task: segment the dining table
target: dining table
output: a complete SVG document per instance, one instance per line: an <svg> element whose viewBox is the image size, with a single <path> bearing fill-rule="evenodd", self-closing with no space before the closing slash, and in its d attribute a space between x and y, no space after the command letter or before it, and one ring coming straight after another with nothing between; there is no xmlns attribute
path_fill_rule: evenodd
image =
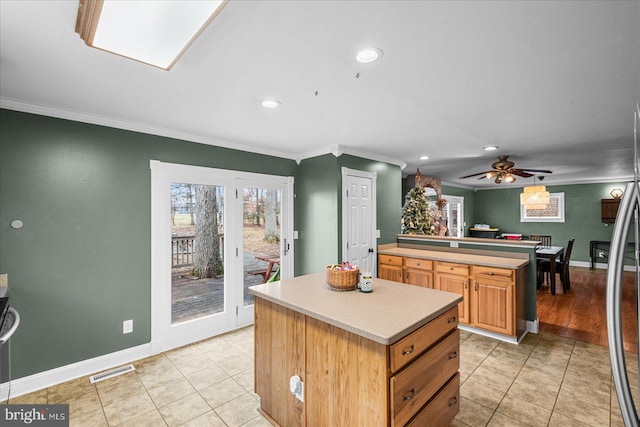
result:
<svg viewBox="0 0 640 427"><path fill-rule="evenodd" d="M539 259L548 259L550 263L550 286L551 294L555 296L556 286L556 259L559 259L562 263L564 254L564 246L538 246L536 249L536 257Z"/></svg>

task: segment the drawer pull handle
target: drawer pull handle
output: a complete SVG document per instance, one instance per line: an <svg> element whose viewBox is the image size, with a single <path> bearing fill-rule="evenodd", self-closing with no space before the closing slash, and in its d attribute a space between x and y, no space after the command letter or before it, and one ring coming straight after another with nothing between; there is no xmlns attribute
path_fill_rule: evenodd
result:
<svg viewBox="0 0 640 427"><path fill-rule="evenodd" d="M457 397L454 397L450 399L448 403L448 406L451 407L457 404Z"/></svg>
<svg viewBox="0 0 640 427"><path fill-rule="evenodd" d="M450 267L450 270L453 271L454 269L454 267Z"/></svg>
<svg viewBox="0 0 640 427"><path fill-rule="evenodd" d="M402 400L405 401L407 401L413 399L415 394L415 389L411 389L409 393L403 396L402 395Z"/></svg>
<svg viewBox="0 0 640 427"><path fill-rule="evenodd" d="M494 272L489 272L489 274L490 276L494 275Z"/></svg>
<svg viewBox="0 0 640 427"><path fill-rule="evenodd" d="M448 359L451 360L457 358L457 353L456 351L449 353Z"/></svg>
<svg viewBox="0 0 640 427"><path fill-rule="evenodd" d="M403 356L406 355L413 353L414 349L414 345L412 344L409 348L408 350L403 350L402 353Z"/></svg>
<svg viewBox="0 0 640 427"><path fill-rule="evenodd" d="M456 317L454 316L450 318L449 318L447 322L447 323L451 324L449 323L455 323L456 321Z"/></svg>

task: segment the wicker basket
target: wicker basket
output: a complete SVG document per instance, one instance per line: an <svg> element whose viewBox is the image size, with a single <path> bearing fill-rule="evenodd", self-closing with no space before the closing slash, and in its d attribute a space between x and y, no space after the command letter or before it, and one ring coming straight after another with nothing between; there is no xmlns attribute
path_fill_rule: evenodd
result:
<svg viewBox="0 0 640 427"><path fill-rule="evenodd" d="M348 291L355 290L358 282L360 273L359 269L351 270L333 270L328 266L326 270L326 282L332 290L341 291Z"/></svg>

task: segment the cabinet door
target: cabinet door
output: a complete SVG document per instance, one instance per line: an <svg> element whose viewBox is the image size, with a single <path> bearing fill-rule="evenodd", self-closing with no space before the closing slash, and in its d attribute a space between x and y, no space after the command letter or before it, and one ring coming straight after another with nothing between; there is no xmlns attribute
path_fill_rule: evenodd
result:
<svg viewBox="0 0 640 427"><path fill-rule="evenodd" d="M378 277L382 279L394 281L399 282L403 282L403 268L395 265L379 264L378 267Z"/></svg>
<svg viewBox="0 0 640 427"><path fill-rule="evenodd" d="M435 279L436 277L435 289L459 294L463 296L463 301L458 304L458 308L459 322L468 324L470 321L469 311L470 307L469 300L469 280L467 276L444 274L436 274Z"/></svg>
<svg viewBox="0 0 640 427"><path fill-rule="evenodd" d="M515 336L515 311L514 286L511 282L496 280L489 280L482 278L478 278L474 281L473 300L473 324L478 327L492 331L512 336Z"/></svg>
<svg viewBox="0 0 640 427"><path fill-rule="evenodd" d="M433 288L433 272L419 269L407 268L405 271L405 278L404 282L411 285L415 285L428 288Z"/></svg>

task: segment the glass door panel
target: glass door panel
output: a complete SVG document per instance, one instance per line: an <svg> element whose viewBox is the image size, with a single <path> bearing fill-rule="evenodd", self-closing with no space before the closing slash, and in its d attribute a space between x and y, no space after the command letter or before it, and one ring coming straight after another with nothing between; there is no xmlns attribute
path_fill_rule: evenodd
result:
<svg viewBox="0 0 640 427"><path fill-rule="evenodd" d="M170 215L171 225L171 325L186 322L223 312L225 304L224 245L224 225L223 221L224 197L224 187L221 186L171 182L171 211Z"/></svg>
<svg viewBox="0 0 640 427"><path fill-rule="evenodd" d="M275 280L279 277L282 233L281 234L282 191L278 189L260 188L246 188L242 188L243 202L243 272L244 290L243 299L245 307L253 305L253 295L248 292L248 287L257 284L264 283L271 279Z"/></svg>

